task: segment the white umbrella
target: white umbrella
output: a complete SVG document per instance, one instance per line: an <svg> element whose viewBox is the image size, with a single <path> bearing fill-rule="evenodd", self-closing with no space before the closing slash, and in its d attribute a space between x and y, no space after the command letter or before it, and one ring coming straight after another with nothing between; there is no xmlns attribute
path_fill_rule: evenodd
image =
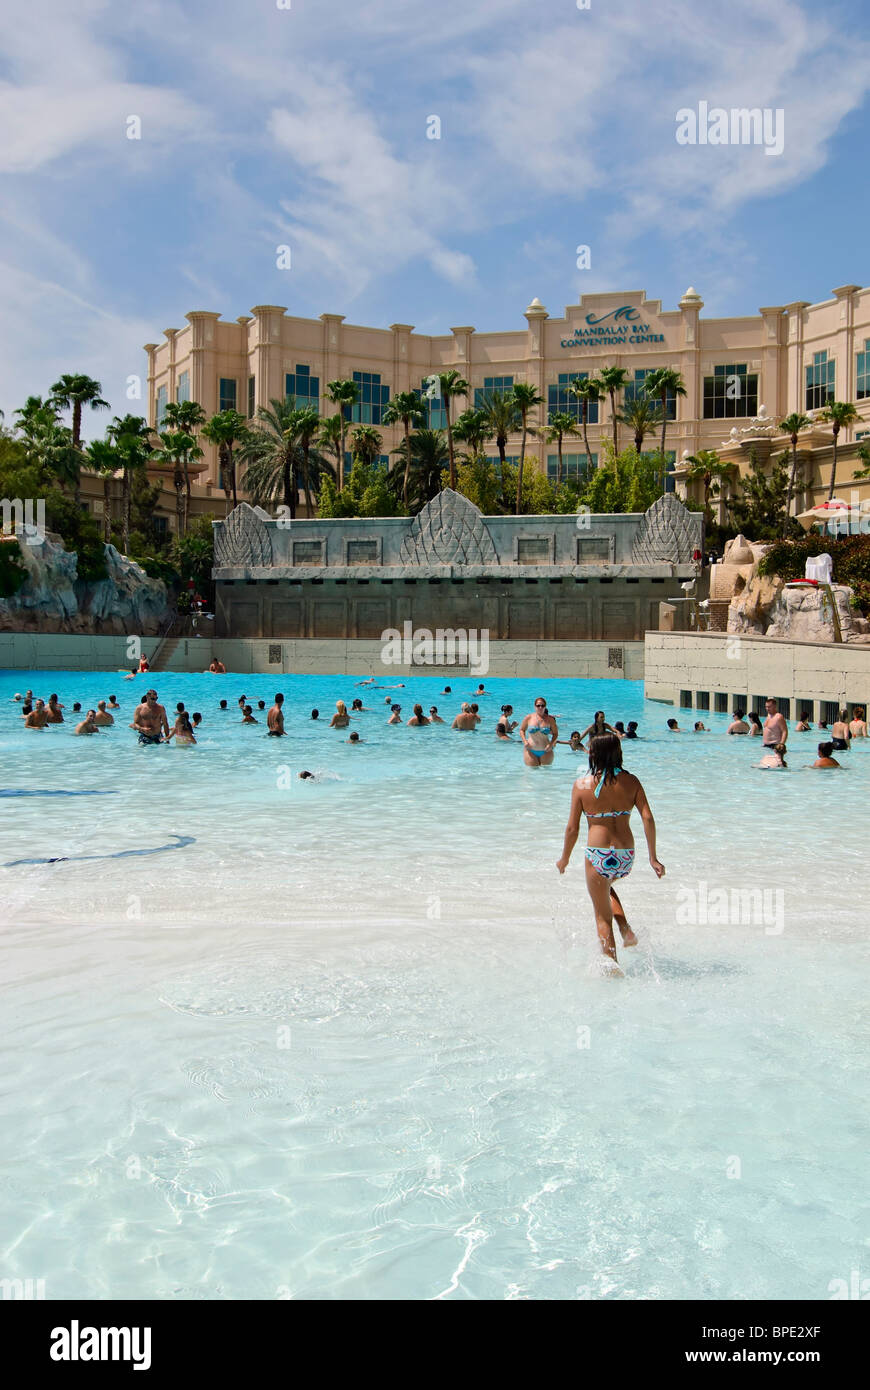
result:
<svg viewBox="0 0 870 1390"><path fill-rule="evenodd" d="M849 533L863 528L864 532L870 531L870 510L867 505L853 507L843 500L834 498L829 502L822 503L798 514L796 518L807 532L816 524L824 528L830 524L838 531Z"/></svg>

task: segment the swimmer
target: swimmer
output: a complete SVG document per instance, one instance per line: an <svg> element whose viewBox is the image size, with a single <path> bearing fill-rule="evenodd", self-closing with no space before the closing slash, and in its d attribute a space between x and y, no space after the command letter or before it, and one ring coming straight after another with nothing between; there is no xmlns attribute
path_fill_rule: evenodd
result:
<svg viewBox="0 0 870 1390"><path fill-rule="evenodd" d="M452 694L452 689L450 686L446 686L441 693L442 696Z"/></svg>
<svg viewBox="0 0 870 1390"><path fill-rule="evenodd" d="M497 740L502 741L515 742L508 732L506 724L501 720L497 723L495 732Z"/></svg>
<svg viewBox="0 0 870 1390"><path fill-rule="evenodd" d="M376 686L376 679L372 674L370 677L364 680L360 680L355 683L357 687L372 686Z"/></svg>
<svg viewBox="0 0 870 1390"><path fill-rule="evenodd" d="M226 699L222 699L219 703L219 710L224 712L228 712L228 705Z"/></svg>
<svg viewBox="0 0 870 1390"><path fill-rule="evenodd" d="M853 715L849 727L852 738L868 738L868 732L864 708L860 706L855 706L853 710Z"/></svg>
<svg viewBox="0 0 870 1390"><path fill-rule="evenodd" d="M787 769L785 758L786 746L783 741L776 744L764 747L761 761L753 766L767 770Z"/></svg>
<svg viewBox="0 0 870 1390"><path fill-rule="evenodd" d="M431 706L429 712L429 719L431 723L439 723L443 724L445 721L439 716L437 706Z"/></svg>
<svg viewBox="0 0 870 1390"><path fill-rule="evenodd" d="M106 727L114 725L114 719L112 715L108 713L105 700L99 701L95 715L95 722L100 727Z"/></svg>
<svg viewBox="0 0 870 1390"><path fill-rule="evenodd" d="M482 721L479 715L479 707L477 703L472 703L470 706L470 713L474 716L476 723L481 723Z"/></svg>
<svg viewBox="0 0 870 1390"><path fill-rule="evenodd" d="M732 722L726 731L728 735L749 735L750 728L744 718L744 711L738 707L733 713L732 718Z"/></svg>
<svg viewBox="0 0 870 1390"><path fill-rule="evenodd" d="M819 720L817 724L817 727L819 730L828 731L828 725L826 721Z"/></svg>
<svg viewBox="0 0 870 1390"><path fill-rule="evenodd" d="M184 702L178 702L176 706L176 714L184 712L185 708Z"/></svg>
<svg viewBox="0 0 870 1390"><path fill-rule="evenodd" d="M848 713L845 709L841 709L839 717L833 724L831 730L834 751L848 751L850 746L851 733L848 721Z"/></svg>
<svg viewBox="0 0 870 1390"><path fill-rule="evenodd" d="M43 699L37 699L35 707L27 711L24 718L24 728L44 729L49 722Z"/></svg>
<svg viewBox="0 0 870 1390"><path fill-rule="evenodd" d="M310 718L314 721L318 720L319 716L319 710L315 708L316 709L312 709Z"/></svg>
<svg viewBox="0 0 870 1390"><path fill-rule="evenodd" d="M357 698L352 701L351 713L362 712L370 712L368 707L364 707L361 699Z"/></svg>
<svg viewBox="0 0 870 1390"><path fill-rule="evenodd" d="M520 735L523 745L523 757L526 765L532 767L549 766L554 760L554 748L558 740L558 729L555 718L547 712L546 700L539 696L535 701L534 712L525 716L520 725Z"/></svg>
<svg viewBox="0 0 870 1390"><path fill-rule="evenodd" d="M285 696L281 692L275 694L275 700L267 715L268 736L285 736L283 706Z"/></svg>
<svg viewBox="0 0 870 1390"><path fill-rule="evenodd" d="M627 921L621 902L612 885L614 880L626 877L630 873L634 859L634 841L630 826L631 811L636 807L640 814L647 843L650 865L660 880L666 872L656 853L656 826L643 787L637 778L623 768L621 743L615 735L594 736L589 745L589 774L577 779L574 784L562 855L556 864L559 873L564 874L579 835L581 817L585 811L588 823L585 871L587 888L593 907L601 950L613 964L609 974L620 975L612 924L617 922L624 946L636 946L637 939Z"/></svg>
<svg viewBox="0 0 870 1390"><path fill-rule="evenodd" d="M801 732L811 731L811 711L802 711L798 722L795 727L796 731Z"/></svg>
<svg viewBox="0 0 870 1390"><path fill-rule="evenodd" d="M393 697L388 695L384 697L384 703L390 706L392 706L393 701Z"/></svg>
<svg viewBox="0 0 870 1390"><path fill-rule="evenodd" d="M579 731L572 731L569 740L557 740L558 744L569 747L574 751L586 751L581 739Z"/></svg>
<svg viewBox="0 0 870 1390"><path fill-rule="evenodd" d="M140 745L156 745L163 741L161 735L168 735L169 729L165 708L157 702L157 692L150 688L145 694L141 703L135 710L131 727L138 733Z"/></svg>
<svg viewBox="0 0 870 1390"><path fill-rule="evenodd" d="M360 744L364 742L357 731L352 731L346 742L352 744Z"/></svg>
<svg viewBox="0 0 870 1390"><path fill-rule="evenodd" d="M627 727L625 737L628 739L636 739L640 736L637 733L637 721L629 721Z"/></svg>
<svg viewBox="0 0 870 1390"><path fill-rule="evenodd" d="M183 711L178 714L172 731L167 734L165 742L169 741L174 738L177 746L191 746L197 744L187 711Z"/></svg>
<svg viewBox="0 0 870 1390"><path fill-rule="evenodd" d="M608 733L612 734L616 731L605 721L605 715L603 710L599 710L594 712L593 722L584 729L581 733L581 739L585 739L589 736L596 737Z"/></svg>
<svg viewBox="0 0 870 1390"><path fill-rule="evenodd" d="M192 716L192 720L194 729L197 729L202 722L203 718L201 712L194 712Z"/></svg>
<svg viewBox="0 0 870 1390"><path fill-rule="evenodd" d="M473 692L473 699L484 695L489 695L493 692L488 692L485 688L481 682L478 687L476 691Z"/></svg>
<svg viewBox="0 0 870 1390"><path fill-rule="evenodd" d="M237 704L239 709L243 711L245 706L247 702L247 696L243 694L238 699Z"/></svg>
<svg viewBox="0 0 870 1390"><path fill-rule="evenodd" d="M672 718L667 720L667 727L670 732L684 732L680 728L676 719Z"/></svg>
<svg viewBox="0 0 870 1390"><path fill-rule="evenodd" d="M401 724L401 706L397 704L393 704L391 707L391 713L390 717L387 721L387 724Z"/></svg>
<svg viewBox="0 0 870 1390"><path fill-rule="evenodd" d="M506 704L501 707L501 711L508 733L512 733L517 726L518 721L512 719L513 711L513 705Z"/></svg>
<svg viewBox="0 0 870 1390"><path fill-rule="evenodd" d="M33 706L31 702L27 702L23 704L21 716L24 720L32 712Z"/></svg>
<svg viewBox="0 0 870 1390"><path fill-rule="evenodd" d="M694 725L693 733L704 732L708 732L711 731L706 728L702 721L696 721Z"/></svg>
<svg viewBox="0 0 870 1390"><path fill-rule="evenodd" d="M30 703L32 706L34 697L32 689L28 689L24 694L24 702Z"/></svg>
<svg viewBox="0 0 870 1390"><path fill-rule="evenodd" d="M758 713L753 711L749 713L748 718L750 722L750 736L753 737L763 736L763 727Z"/></svg>
<svg viewBox="0 0 870 1390"><path fill-rule="evenodd" d="M329 727L342 728L346 728L349 724L349 717L345 703L342 699L336 702L336 712L331 719Z"/></svg>
<svg viewBox="0 0 870 1390"><path fill-rule="evenodd" d="M404 683L400 682L393 685L387 685L381 688L389 689L404 688Z"/></svg>
<svg viewBox="0 0 870 1390"><path fill-rule="evenodd" d="M13 702L21 702L22 697L20 693L15 693L13 697Z"/></svg>
<svg viewBox="0 0 870 1390"><path fill-rule="evenodd" d="M466 731L474 731L479 721L467 706L463 705L462 709L459 714L455 717L451 727L455 730Z"/></svg>
<svg viewBox="0 0 870 1390"><path fill-rule="evenodd" d="M109 711L119 710L120 706L117 701L115 695L110 695L107 707Z"/></svg>
<svg viewBox="0 0 870 1390"><path fill-rule="evenodd" d="M265 711L265 701L261 699L258 702L258 710Z"/></svg>
<svg viewBox="0 0 870 1390"><path fill-rule="evenodd" d="M620 739L624 738L626 733L623 721L615 721L613 728L615 733L620 737Z"/></svg>
<svg viewBox="0 0 870 1390"><path fill-rule="evenodd" d="M315 775L311 772L307 770L303 770L298 774L299 780L316 780Z"/></svg>
<svg viewBox="0 0 870 1390"><path fill-rule="evenodd" d="M207 673L211 673L226 674L226 667L217 657L213 657L209 667Z"/></svg>
<svg viewBox="0 0 870 1390"><path fill-rule="evenodd" d="M58 703L58 698L57 694L51 694L49 698L47 709L47 719L49 723L59 723L64 722L62 711L65 706Z"/></svg>
<svg viewBox="0 0 870 1390"><path fill-rule="evenodd" d="M73 704L72 711L74 713L80 713L82 707L80 702L76 702Z"/></svg>
<svg viewBox="0 0 870 1390"><path fill-rule="evenodd" d="M260 723L253 715L252 707L249 705L244 706L242 723L249 725L253 724L255 725Z"/></svg>
<svg viewBox="0 0 870 1390"><path fill-rule="evenodd" d="M825 769L832 768L842 769L842 764L832 757L834 746L832 742L822 742L818 744L818 756L815 762L810 766L813 768L823 768Z"/></svg>
<svg viewBox="0 0 870 1390"><path fill-rule="evenodd" d="M424 714L422 704L414 704L412 717L407 722L407 726L420 726L427 725L431 722Z"/></svg>
<svg viewBox="0 0 870 1390"><path fill-rule="evenodd" d="M74 732L77 735L87 735L99 733L99 728L96 719L96 711L92 709L88 711L84 720L77 725Z"/></svg>
<svg viewBox="0 0 870 1390"><path fill-rule="evenodd" d="M131 680L135 679L138 674L137 668L131 668L130 673L125 676L125 680Z"/></svg>

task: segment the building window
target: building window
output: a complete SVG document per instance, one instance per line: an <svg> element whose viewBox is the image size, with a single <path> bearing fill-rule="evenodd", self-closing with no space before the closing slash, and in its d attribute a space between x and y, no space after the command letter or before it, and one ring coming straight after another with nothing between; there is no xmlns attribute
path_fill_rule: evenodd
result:
<svg viewBox="0 0 870 1390"><path fill-rule="evenodd" d="M294 566L308 566L323 565L323 543L320 539L310 541L294 541L292 548L292 562Z"/></svg>
<svg viewBox="0 0 870 1390"><path fill-rule="evenodd" d="M568 387L573 380L588 380L589 372L567 372L558 374L557 384L548 386L548 421L552 420L552 415L557 412L566 413L580 423L582 418L582 403L568 391ZM597 424L599 420L598 403L590 402L587 408L587 423Z"/></svg>
<svg viewBox="0 0 870 1390"><path fill-rule="evenodd" d="M590 471L594 471L597 467L598 455L594 453L587 457L586 453L563 453L562 464L562 480L574 479L581 480L585 478ZM558 454L548 454L547 459L547 477L552 481L556 481L558 470Z"/></svg>
<svg viewBox="0 0 870 1390"><path fill-rule="evenodd" d="M646 379L654 369L636 369L632 380L627 383L624 393L624 405L627 406L637 401L650 399L646 389ZM676 394L669 392L666 403L666 419L671 420L676 420ZM660 405L660 396L652 398L656 404Z"/></svg>
<svg viewBox="0 0 870 1390"><path fill-rule="evenodd" d="M156 395L156 423L158 430L162 428L164 422L165 414L168 398L168 390L166 386L162 386L158 388Z"/></svg>
<svg viewBox="0 0 870 1390"><path fill-rule="evenodd" d="M237 406L237 383L235 379L219 378L219 412L230 409L235 410Z"/></svg>
<svg viewBox="0 0 870 1390"><path fill-rule="evenodd" d="M247 413L249 419L254 417L256 406L256 377L252 375L248 377L247 390Z"/></svg>
<svg viewBox="0 0 870 1390"><path fill-rule="evenodd" d="M514 467L518 466L519 460L519 455L505 455L505 463ZM494 466L499 469L501 461L498 455L487 457L487 462Z"/></svg>
<svg viewBox="0 0 870 1390"><path fill-rule="evenodd" d="M864 345L864 351L857 353L857 384L856 399L860 400L870 397L870 339L866 339Z"/></svg>
<svg viewBox="0 0 870 1390"><path fill-rule="evenodd" d="M485 403L485 396L492 394L508 394L512 391L514 383L514 376L498 376L484 377L484 383L482 388L475 388L474 397L474 409L481 409Z"/></svg>
<svg viewBox="0 0 870 1390"><path fill-rule="evenodd" d="M613 556L613 543L610 537L577 538L577 565L607 564L611 563Z"/></svg>
<svg viewBox="0 0 870 1390"><path fill-rule="evenodd" d="M176 403L188 402L190 399L190 374L188 369L179 374L177 381L176 396Z"/></svg>
<svg viewBox="0 0 870 1390"><path fill-rule="evenodd" d="M159 540L163 540L167 537L169 528L167 516L161 515L153 515L151 519L151 524L155 537Z"/></svg>
<svg viewBox="0 0 870 1390"><path fill-rule="evenodd" d="M348 566L367 565L376 565L380 564L379 544L378 540L348 540L347 545L347 555L346 562Z"/></svg>
<svg viewBox="0 0 870 1390"><path fill-rule="evenodd" d="M549 538L543 537L541 538L519 538L517 544L517 564L547 564L551 562L552 545Z"/></svg>
<svg viewBox="0 0 870 1390"><path fill-rule="evenodd" d="M718 365L714 367L714 374L704 378L703 419L742 418L756 416L758 408L758 373L749 373L745 363Z"/></svg>
<svg viewBox="0 0 870 1390"><path fill-rule="evenodd" d="M426 427L432 430L445 429L447 424L447 416L440 390L431 399L427 397L428 385L427 379L423 379L420 389L414 392L420 400L422 405L427 411L427 420Z"/></svg>
<svg viewBox="0 0 870 1390"><path fill-rule="evenodd" d="M813 364L806 367L806 410L821 409L835 399L835 360L828 361L827 349L813 354Z"/></svg>
<svg viewBox="0 0 870 1390"><path fill-rule="evenodd" d="M312 407L319 412L319 377L311 375L309 366L297 363L295 373L285 374L285 396L294 399L298 408Z"/></svg>
<svg viewBox="0 0 870 1390"><path fill-rule="evenodd" d="M390 388L381 384L381 373L360 372L354 371L351 378L359 387L360 399L352 408L350 418L353 423L376 425L382 425L383 410L389 402Z"/></svg>

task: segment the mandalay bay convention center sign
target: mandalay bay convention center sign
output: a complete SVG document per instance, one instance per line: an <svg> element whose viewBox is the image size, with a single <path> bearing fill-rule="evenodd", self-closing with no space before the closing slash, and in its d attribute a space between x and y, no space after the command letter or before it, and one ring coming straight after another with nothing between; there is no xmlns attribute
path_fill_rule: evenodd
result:
<svg viewBox="0 0 870 1390"><path fill-rule="evenodd" d="M626 344L633 345L664 342L664 334L650 332L651 325L641 322L638 310L630 305L623 306L599 317L591 313L586 316L586 327L576 327L573 331L574 336L561 340L561 348L578 347L618 349Z"/></svg>

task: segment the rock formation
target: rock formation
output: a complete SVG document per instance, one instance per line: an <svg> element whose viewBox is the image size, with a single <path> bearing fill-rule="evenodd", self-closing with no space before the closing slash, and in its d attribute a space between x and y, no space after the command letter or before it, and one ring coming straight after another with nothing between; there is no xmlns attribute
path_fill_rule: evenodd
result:
<svg viewBox="0 0 870 1390"><path fill-rule="evenodd" d="M60 537L48 531L41 544L20 543L21 561L29 573L26 581L16 594L0 601L0 631L53 632L117 635L127 634L156 635L162 630L170 614L167 590L163 581L150 578L138 564L122 555L111 545L104 546L109 577L92 583L77 580L77 554L66 551Z"/></svg>
<svg viewBox="0 0 870 1390"><path fill-rule="evenodd" d="M852 605L853 591L846 585L831 584L829 596L827 587L802 587L790 585L777 576L759 575L758 564L770 546L749 541L740 534L726 544L722 562L711 569L711 601L730 601L726 631L733 634L750 634L787 638L797 641L832 642L838 639L832 604L836 605L841 639L845 642L870 641L870 625Z"/></svg>

